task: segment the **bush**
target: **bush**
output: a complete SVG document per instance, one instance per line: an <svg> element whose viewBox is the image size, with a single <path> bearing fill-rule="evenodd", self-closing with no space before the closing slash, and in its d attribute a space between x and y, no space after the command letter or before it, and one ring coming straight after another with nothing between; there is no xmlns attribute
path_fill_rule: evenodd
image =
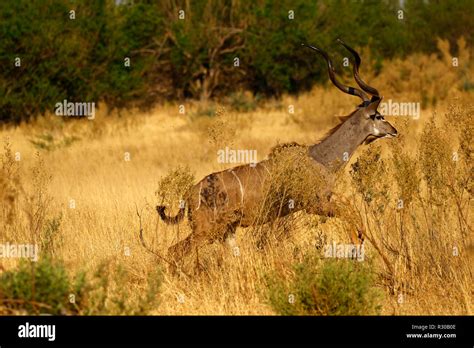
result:
<svg viewBox="0 0 474 348"><path fill-rule="evenodd" d="M0 277L0 313L15 314L92 315L142 315L147 313L157 305L157 293L160 287L162 278L159 270L149 276L144 295L133 298L125 285L131 281L129 273L122 267L111 262L106 261L100 264L92 276L88 276L85 272L80 272L73 277L67 272L63 262L53 261L49 258L44 258L34 262L22 260L17 269L4 272Z"/></svg>
<svg viewBox="0 0 474 348"><path fill-rule="evenodd" d="M254 111L257 107L258 100L258 96L254 98L249 92L245 93L241 91L233 93L228 97L228 103L231 109L240 113L245 112L249 112Z"/></svg>
<svg viewBox="0 0 474 348"><path fill-rule="evenodd" d="M81 275L74 280L70 279L63 265L58 263L52 262L49 258L41 259L37 262L26 261L22 260L16 270L4 272L0 277L0 312L2 308L8 312L25 312L28 314L35 314L46 313L55 315L78 312L71 302L67 299L72 292L80 292L84 285L84 280Z"/></svg>
<svg viewBox="0 0 474 348"><path fill-rule="evenodd" d="M349 199L343 212L345 218L357 225L369 247L380 256L380 265L373 270L379 274L378 280L385 285L391 294L401 296L425 296L429 292L433 299L441 298L444 302L447 293L468 293L472 282L472 270L469 253L472 243L469 236L472 230L472 183L473 105L468 101L460 100L448 106L446 114L434 113L417 131L411 122L396 124L401 136L395 141L385 144L392 147L385 152L378 145L373 145L362 151L352 166L350 187L344 184ZM469 300L463 300L451 306L445 303L441 313L468 313L470 304ZM440 284L450 284L450 289L436 287ZM349 223L345 228L348 233L354 229Z"/></svg>
<svg viewBox="0 0 474 348"><path fill-rule="evenodd" d="M278 314L287 315L365 315L378 314L380 310L379 300L380 294L374 287L374 280L372 275L365 265L351 260L337 260L321 261L314 257L310 257L295 267L294 275L288 283L282 275L274 275L267 278L270 304Z"/></svg>

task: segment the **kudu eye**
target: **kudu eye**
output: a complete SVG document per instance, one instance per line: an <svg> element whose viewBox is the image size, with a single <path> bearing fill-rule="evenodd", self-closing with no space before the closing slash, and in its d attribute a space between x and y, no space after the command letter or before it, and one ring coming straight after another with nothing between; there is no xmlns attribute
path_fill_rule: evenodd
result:
<svg viewBox="0 0 474 348"><path fill-rule="evenodd" d="M372 120L382 120L385 118L380 114L375 114L370 116Z"/></svg>

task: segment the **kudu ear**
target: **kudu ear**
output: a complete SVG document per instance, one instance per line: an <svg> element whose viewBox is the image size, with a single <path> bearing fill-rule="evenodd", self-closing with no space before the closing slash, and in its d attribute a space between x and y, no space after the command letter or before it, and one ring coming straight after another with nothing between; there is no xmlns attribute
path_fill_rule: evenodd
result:
<svg viewBox="0 0 474 348"><path fill-rule="evenodd" d="M377 97L373 98L369 105L366 108L366 115L369 116L374 115L377 111L377 109L379 105L382 100L382 97Z"/></svg>

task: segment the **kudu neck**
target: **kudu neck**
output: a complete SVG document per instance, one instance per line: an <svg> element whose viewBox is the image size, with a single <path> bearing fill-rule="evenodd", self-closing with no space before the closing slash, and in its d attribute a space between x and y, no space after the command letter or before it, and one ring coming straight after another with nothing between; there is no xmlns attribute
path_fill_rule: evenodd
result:
<svg viewBox="0 0 474 348"><path fill-rule="evenodd" d="M310 156L318 162L333 171L336 171L344 167L354 152L364 141L367 135L356 121L358 120L352 116L346 121L333 133L317 144L310 146L309 151Z"/></svg>

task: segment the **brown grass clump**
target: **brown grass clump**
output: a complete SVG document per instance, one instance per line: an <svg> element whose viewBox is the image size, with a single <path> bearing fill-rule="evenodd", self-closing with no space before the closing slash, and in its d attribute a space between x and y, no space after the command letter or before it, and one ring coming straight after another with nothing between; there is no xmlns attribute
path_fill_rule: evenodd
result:
<svg viewBox="0 0 474 348"><path fill-rule="evenodd" d="M11 143L7 140L5 143L2 159L1 177L2 193L1 198L3 203L2 208L1 220L6 226L6 230L3 237L7 239L20 240L26 238L30 241L37 242L41 240L42 236L42 232L45 226L51 199L48 193L51 176L46 172L43 159L37 151L35 155L35 162L31 169L31 175L33 179L31 183L31 187L25 185L21 179L25 174L20 166L21 155L18 153L14 155L11 148Z"/></svg>
<svg viewBox="0 0 474 348"><path fill-rule="evenodd" d="M266 193L265 197L271 206L275 204L279 206L288 204L291 199L294 208L310 207L325 204L325 190L330 184L321 167L316 165L312 159L308 156L308 147L294 144L285 144L275 147L270 154L270 177L264 191ZM325 207L321 207L321 211Z"/></svg>
<svg viewBox="0 0 474 348"><path fill-rule="evenodd" d="M190 167L179 166L169 171L164 177L163 175L158 184L158 188L155 193L159 200L159 204L174 207L181 201L185 199L185 196L189 189L193 186L195 179L189 168Z"/></svg>
<svg viewBox="0 0 474 348"><path fill-rule="evenodd" d="M0 169L0 201L2 202L2 206L0 219L4 224L6 229L14 223L14 218L17 212L19 195L21 191L21 183L19 169L19 162L15 160L9 140L5 140L4 149L1 158L2 167Z"/></svg>
<svg viewBox="0 0 474 348"><path fill-rule="evenodd" d="M374 256L378 254L381 268L380 279L391 293L398 297L395 307L396 312L402 311L406 300L417 306L426 306L424 298L428 292L433 301L442 301L450 292L450 304L443 307L443 312L431 307L429 314L460 311L469 313L472 309L471 295L472 271L470 264L469 247L472 237L472 232L469 212L472 207L472 199L467 182L472 181L472 163L466 161L467 156L453 157L457 140L454 136L448 137L438 124L456 117L460 123L470 122L472 112L470 107L462 109L451 107L444 120L431 119L425 126L418 142L416 154L404 152L405 141L403 137L394 145L391 155L382 156L380 147L374 146L366 150L352 166L352 180L354 187L349 214L363 226L364 234L367 238L369 253Z"/></svg>
<svg viewBox="0 0 474 348"><path fill-rule="evenodd" d="M215 147L219 147L221 148L225 146L231 146L236 130L232 125L229 119L229 117L224 107L218 107L215 113L215 118L212 123L207 129L209 142Z"/></svg>
<svg viewBox="0 0 474 348"><path fill-rule="evenodd" d="M420 101L423 107L427 107L431 105L437 105L438 102L458 96L460 91L464 92L472 79L474 68L471 58L472 54L471 50L467 47L465 39L460 38L457 43L457 53L455 57L451 53L452 49L447 40L438 39L438 53L429 55L415 54L405 58L396 59L385 63L385 67L379 75L372 80L374 85L379 86L385 96L397 100L403 100Z"/></svg>
<svg viewBox="0 0 474 348"><path fill-rule="evenodd" d="M256 240L260 248L271 239L278 240L289 237L291 232L297 225L299 215L292 215L286 216L289 212L303 209L323 211L327 209L327 192L325 191L329 184L320 167L315 164L308 155L308 147L294 143L278 144L271 150L268 161L265 165L269 172L263 187L263 196L254 226L250 233ZM284 216L286 217L275 221L276 216ZM268 221L272 221L269 226L263 224Z"/></svg>

